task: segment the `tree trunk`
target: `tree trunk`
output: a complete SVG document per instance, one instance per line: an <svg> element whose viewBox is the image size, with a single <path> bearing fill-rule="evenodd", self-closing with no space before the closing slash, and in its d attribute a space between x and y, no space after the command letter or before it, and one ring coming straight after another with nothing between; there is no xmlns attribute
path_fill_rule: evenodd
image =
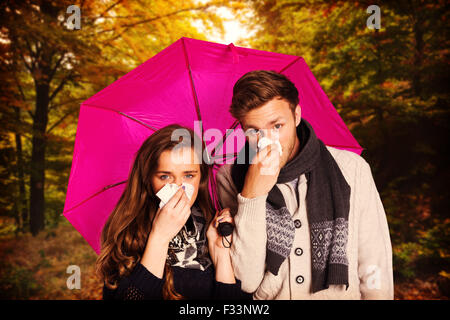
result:
<svg viewBox="0 0 450 320"><path fill-rule="evenodd" d="M45 176L46 129L48 121L49 87L48 82L44 81L43 82L37 81L36 84L36 108L34 116L32 143L31 168L30 185L30 230L33 236L37 235L40 231L44 229L44 222L45 200L44 196Z"/></svg>
<svg viewBox="0 0 450 320"><path fill-rule="evenodd" d="M15 136L16 148L17 166L17 170L19 190L19 198L17 211L19 224L18 227L19 231L24 231L25 226L27 225L28 219L28 211L27 207L25 189L24 166L22 148L22 144L21 137L20 133L16 133ZM20 108L14 107L17 123L20 123Z"/></svg>
<svg viewBox="0 0 450 320"><path fill-rule="evenodd" d="M422 93L421 76L423 60L423 50L424 46L422 25L422 17L418 16L415 23L413 27L415 43L414 62L414 69L412 81L413 90L415 96L420 97Z"/></svg>

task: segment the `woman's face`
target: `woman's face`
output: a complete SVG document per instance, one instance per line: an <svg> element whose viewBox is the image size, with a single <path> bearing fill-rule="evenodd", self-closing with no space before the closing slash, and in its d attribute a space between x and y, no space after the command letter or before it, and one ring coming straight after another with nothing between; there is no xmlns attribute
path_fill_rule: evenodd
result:
<svg viewBox="0 0 450 320"><path fill-rule="evenodd" d="M155 194L168 183L176 183L179 187L183 183L187 183L194 186L194 192L190 201L190 206L192 206L196 199L201 178L200 163L193 149L188 147L176 148L162 152L159 158L156 170L151 178L151 185Z"/></svg>

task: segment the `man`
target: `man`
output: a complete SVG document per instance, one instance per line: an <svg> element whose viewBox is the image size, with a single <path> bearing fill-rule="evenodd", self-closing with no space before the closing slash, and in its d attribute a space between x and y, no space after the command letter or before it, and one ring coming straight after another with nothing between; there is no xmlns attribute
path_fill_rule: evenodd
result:
<svg viewBox="0 0 450 320"><path fill-rule="evenodd" d="M294 84L283 75L270 71L259 70L250 72L241 77L235 84L230 112L240 123L247 136L246 144L233 164L225 164L219 171L216 178L219 201L222 207L229 207L234 216L235 226L231 251L235 275L242 283L242 290L253 294L254 299L393 299L392 250L386 216L368 164L363 158L352 152L326 146L316 136L313 129L306 120L302 119L297 90ZM263 138L273 144L257 147Z"/></svg>

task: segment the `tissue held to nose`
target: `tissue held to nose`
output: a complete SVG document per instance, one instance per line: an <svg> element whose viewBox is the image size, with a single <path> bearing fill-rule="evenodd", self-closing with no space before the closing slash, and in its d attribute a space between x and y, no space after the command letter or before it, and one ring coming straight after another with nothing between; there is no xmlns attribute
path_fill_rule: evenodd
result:
<svg viewBox="0 0 450 320"><path fill-rule="evenodd" d="M160 199L161 199L159 207L162 208L174 195L178 190L181 187L176 184L172 183L168 183L170 184L167 184L156 193L156 196ZM182 185L189 200L191 200L192 196L194 192L194 186L190 184L186 183L182 183Z"/></svg>
<svg viewBox="0 0 450 320"><path fill-rule="evenodd" d="M282 153L282 149L281 145L278 140L274 141L266 137L262 137L258 142L258 151L273 143L275 143L277 146L281 157Z"/></svg>

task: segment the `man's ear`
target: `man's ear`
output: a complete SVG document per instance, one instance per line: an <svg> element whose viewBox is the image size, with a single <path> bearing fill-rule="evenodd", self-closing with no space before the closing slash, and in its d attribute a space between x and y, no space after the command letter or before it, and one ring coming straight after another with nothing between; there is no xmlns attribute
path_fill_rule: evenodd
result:
<svg viewBox="0 0 450 320"><path fill-rule="evenodd" d="M299 104L298 104L295 109L295 123L296 127L300 124L301 120L301 108Z"/></svg>

